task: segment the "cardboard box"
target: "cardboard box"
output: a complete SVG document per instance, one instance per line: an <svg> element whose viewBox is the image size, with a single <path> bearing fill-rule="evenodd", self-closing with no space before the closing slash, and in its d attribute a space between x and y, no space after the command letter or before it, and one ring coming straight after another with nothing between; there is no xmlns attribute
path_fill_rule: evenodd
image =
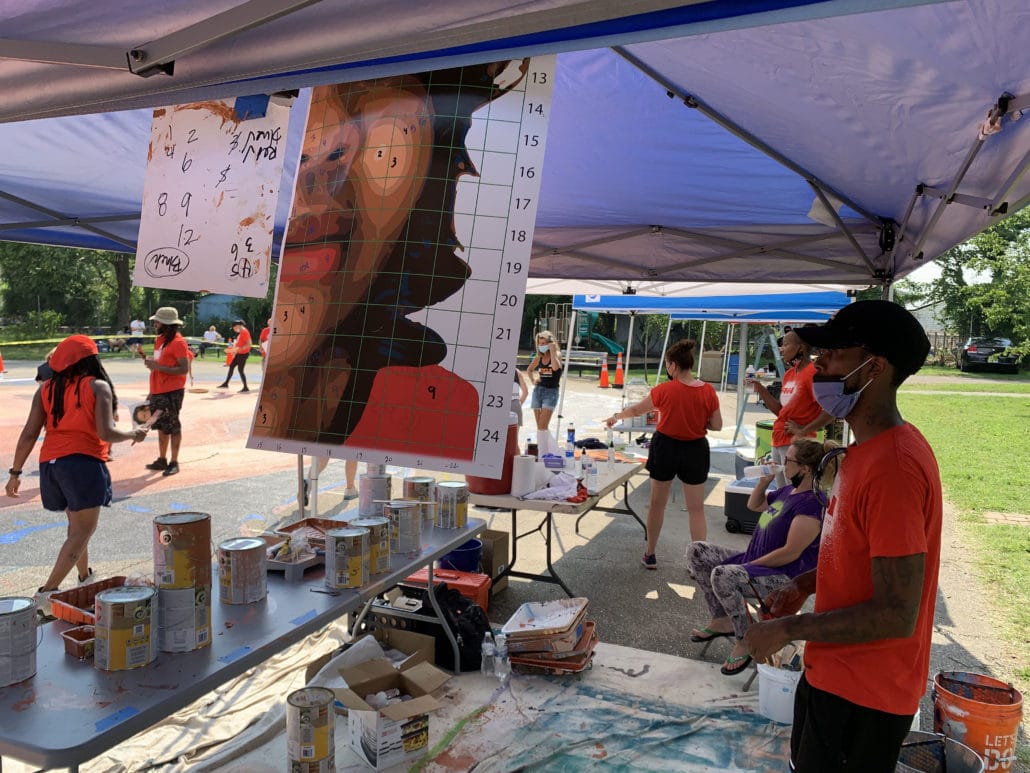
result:
<svg viewBox="0 0 1030 773"><path fill-rule="evenodd" d="M403 763L408 764L427 753L429 746L429 714L441 705L431 694L450 678L448 674L425 662L419 663L399 671L386 659L374 659L354 667L339 670L349 687L335 689L336 700L346 707L348 715L348 743L357 755L373 769L379 770ZM363 696L393 688L412 696L412 700L399 703L378 710L371 707L364 701Z"/></svg>
<svg viewBox="0 0 1030 773"><path fill-rule="evenodd" d="M498 574L507 567L509 560L509 547L510 537L508 532L488 529L480 533L477 537L483 542L482 566L491 578L496 578ZM508 577L507 576L494 581L491 590L491 595L495 595L508 587Z"/></svg>
<svg viewBox="0 0 1030 773"><path fill-rule="evenodd" d="M386 627L380 627L363 635L372 635L385 649L393 648L409 656L395 665L396 669L405 669L422 662L435 663L435 648L436 642L433 636L417 633L411 630ZM305 684L309 683L320 670L341 650L326 654L310 662L306 667ZM363 637L359 636L345 646L350 647Z"/></svg>

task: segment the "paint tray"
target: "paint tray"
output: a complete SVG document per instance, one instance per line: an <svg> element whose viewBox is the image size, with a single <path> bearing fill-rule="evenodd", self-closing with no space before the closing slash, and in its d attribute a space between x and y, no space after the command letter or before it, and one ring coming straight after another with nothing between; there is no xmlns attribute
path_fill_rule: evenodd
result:
<svg viewBox="0 0 1030 773"><path fill-rule="evenodd" d="M312 517L299 520L294 523L276 529L277 534L289 536L293 538L305 538L311 547L324 550L325 546L326 532L332 529L346 528L348 524L344 521L338 521L329 519Z"/></svg>
<svg viewBox="0 0 1030 773"><path fill-rule="evenodd" d="M78 625L95 625L94 602L97 595L101 591L124 586L126 576L116 576L107 579L59 592L53 593L50 597L51 613L54 617Z"/></svg>
<svg viewBox="0 0 1030 773"><path fill-rule="evenodd" d="M576 623L578 618L584 613L589 602L587 598L580 597L543 602L527 602L521 605L502 628L502 633L509 637L539 638L568 632Z"/></svg>
<svg viewBox="0 0 1030 773"><path fill-rule="evenodd" d="M594 656L594 650L599 640L592 633L585 650L574 657L558 660L552 660L521 656L511 656L512 669L520 673L561 675L581 672L590 667Z"/></svg>
<svg viewBox="0 0 1030 773"><path fill-rule="evenodd" d="M523 652L513 656L525 662L534 661L559 664L582 658L590 652L598 642L594 621L585 621L574 630L580 630L580 636L567 651L539 652Z"/></svg>
<svg viewBox="0 0 1030 773"><path fill-rule="evenodd" d="M587 625L593 626L593 623L585 620L586 609L585 606L569 630L562 633L539 637L533 636L512 635L508 637L508 646L510 654L528 654L561 653L573 651L578 643L582 638Z"/></svg>

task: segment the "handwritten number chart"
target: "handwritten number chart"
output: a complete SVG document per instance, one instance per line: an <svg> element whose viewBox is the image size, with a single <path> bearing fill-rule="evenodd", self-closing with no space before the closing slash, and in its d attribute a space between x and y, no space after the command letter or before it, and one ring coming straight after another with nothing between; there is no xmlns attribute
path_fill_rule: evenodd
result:
<svg viewBox="0 0 1030 773"><path fill-rule="evenodd" d="M248 446L254 448L493 477L501 473L515 379L516 357L546 142L554 68L554 56L493 63L314 88L279 275L268 358Z"/></svg>
<svg viewBox="0 0 1030 773"><path fill-rule="evenodd" d="M239 120L232 100L216 100L156 109L154 113L134 276L136 285L171 289L216 292L262 298L267 292L275 210L286 148L289 101L272 96L263 117Z"/></svg>

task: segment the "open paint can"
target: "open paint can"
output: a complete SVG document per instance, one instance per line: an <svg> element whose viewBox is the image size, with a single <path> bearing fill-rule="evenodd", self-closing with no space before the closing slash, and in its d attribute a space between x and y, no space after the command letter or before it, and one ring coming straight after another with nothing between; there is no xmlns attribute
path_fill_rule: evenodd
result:
<svg viewBox="0 0 1030 773"><path fill-rule="evenodd" d="M369 581L370 566L369 543L369 530L364 528L331 529L326 532L325 579L326 586L333 589L358 589Z"/></svg>
<svg viewBox="0 0 1030 773"><path fill-rule="evenodd" d="M354 519L347 525L353 528L363 528L369 530L369 568L370 574L379 574L389 571L390 567L391 546L390 521L385 517L368 517Z"/></svg>
<svg viewBox="0 0 1030 773"><path fill-rule="evenodd" d="M24 597L0 597L0 687L15 684L36 675L37 625L37 606L32 598Z"/></svg>
<svg viewBox="0 0 1030 773"><path fill-rule="evenodd" d="M156 589L146 586L128 586L101 591L97 594L94 604L95 617L94 630L95 637L94 664L97 669L108 671L129 670L146 666L155 659L157 652L155 609Z"/></svg>
<svg viewBox="0 0 1030 773"><path fill-rule="evenodd" d="M250 537L239 537L222 542L218 549L219 592L221 603L234 604L247 604L263 600L267 594L266 544L263 540Z"/></svg>

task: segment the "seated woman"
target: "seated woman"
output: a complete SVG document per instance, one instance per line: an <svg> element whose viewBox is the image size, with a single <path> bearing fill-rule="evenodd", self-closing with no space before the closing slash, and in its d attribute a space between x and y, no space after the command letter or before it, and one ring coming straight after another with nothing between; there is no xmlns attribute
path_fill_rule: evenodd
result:
<svg viewBox="0 0 1030 773"><path fill-rule="evenodd" d="M825 443L803 438L792 441L785 455L784 473L790 485L767 493L767 488L776 475L762 476L749 497L748 509L762 514L746 551L741 553L731 548L707 542L692 542L687 553L689 566L703 592L712 616L705 628L692 630L691 641L702 642L725 636L735 636L736 642L721 670L724 675L735 675L747 668L752 661L742 642L750 620L745 601L760 594L762 598L794 577L815 568L824 508L813 490L813 481L824 455L839 445L832 441ZM829 490L836 468L835 459L822 474L818 485L823 490Z"/></svg>

